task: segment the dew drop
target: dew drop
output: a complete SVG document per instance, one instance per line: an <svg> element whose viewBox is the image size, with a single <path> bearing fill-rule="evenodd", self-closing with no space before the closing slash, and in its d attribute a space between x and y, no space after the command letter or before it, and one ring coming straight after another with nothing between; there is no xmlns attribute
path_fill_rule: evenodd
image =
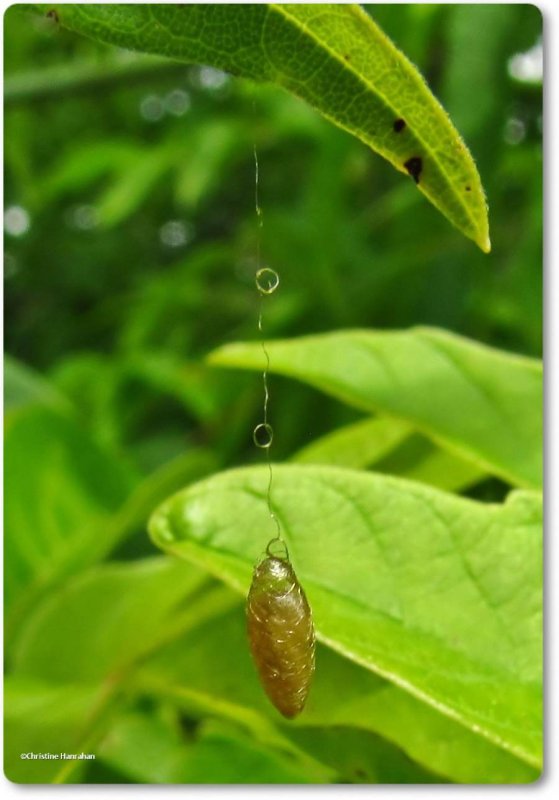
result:
<svg viewBox="0 0 559 800"><path fill-rule="evenodd" d="M273 428L267 423L261 423L254 428L253 435L253 440L256 446L263 449L267 449L271 446L273 438Z"/></svg>
<svg viewBox="0 0 559 800"><path fill-rule="evenodd" d="M265 267L257 271L255 280L258 291L262 294L267 295L272 294L277 288L279 284L279 275L272 269Z"/></svg>

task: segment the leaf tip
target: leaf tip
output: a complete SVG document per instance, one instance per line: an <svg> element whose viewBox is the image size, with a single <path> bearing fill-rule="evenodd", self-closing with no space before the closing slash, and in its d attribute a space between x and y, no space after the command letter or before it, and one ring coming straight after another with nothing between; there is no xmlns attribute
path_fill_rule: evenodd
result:
<svg viewBox="0 0 559 800"><path fill-rule="evenodd" d="M478 241L478 244L480 248L485 254L489 254L491 251L491 243L490 238L488 232L485 236Z"/></svg>

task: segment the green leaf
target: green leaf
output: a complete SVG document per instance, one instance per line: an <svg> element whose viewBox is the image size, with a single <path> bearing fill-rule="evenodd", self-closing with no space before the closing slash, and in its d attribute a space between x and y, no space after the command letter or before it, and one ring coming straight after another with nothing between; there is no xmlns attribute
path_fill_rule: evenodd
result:
<svg viewBox="0 0 559 800"><path fill-rule="evenodd" d="M375 417L350 424L322 437L301 449L291 458L294 462L304 464L324 464L356 468L367 468L392 451L408 437L412 431L411 426L402 420L380 417Z"/></svg>
<svg viewBox="0 0 559 800"><path fill-rule="evenodd" d="M57 719L71 727L64 749L70 752L92 749L96 752L99 739L104 737L129 690L131 678L141 662L190 628L201 624L232 605L231 593L220 586L213 587L206 574L187 564L166 558L158 557L142 561L109 564L94 568L54 590L40 602L18 633L11 663L15 679L24 686L39 682L39 702L44 694L55 697L59 707ZM63 696L83 692L95 694L94 707L80 717L79 729L73 724L71 706L65 721ZM35 781L76 782L79 762L60 763L57 770L34 771ZM26 710L10 704L9 712L16 715L25 732L36 724L34 708L30 705L30 719L24 719ZM50 749L46 741L41 749L47 753ZM45 712L46 725L50 720L49 713Z"/></svg>
<svg viewBox="0 0 559 800"><path fill-rule="evenodd" d="M54 580L98 559L111 547L113 530L110 523L114 513L122 504L134 483L130 473L115 459L95 445L76 423L47 409L30 407L17 413L12 417L5 436L5 574L6 608L10 613L6 620L7 632L11 633L37 594Z"/></svg>
<svg viewBox="0 0 559 800"><path fill-rule="evenodd" d="M504 506L481 504L403 480L326 467L277 466L275 470L273 508L281 523L297 573L310 599L319 640L533 766L541 765L541 499L537 493L515 492ZM247 592L254 563L274 533L266 505L267 470L251 468L224 473L175 495L154 514L150 523L151 536L161 548L203 566L242 592Z"/></svg>
<svg viewBox="0 0 559 800"><path fill-rule="evenodd" d="M241 5L55 4L37 7L56 14L62 25L99 41L184 61L208 64L257 81L274 82L309 102L331 121L359 138L400 170L413 175L419 188L454 225L486 252L490 250L486 205L481 182L472 157L449 119L417 70L358 5L256 4Z"/></svg>
<svg viewBox="0 0 559 800"><path fill-rule="evenodd" d="M316 440L296 453L291 460L296 463L307 464L321 464L359 469L372 467L376 470L418 480L449 491L457 491L476 483L486 474L477 467L435 445L424 437L414 433L410 425L401 420L385 417L374 417L345 426Z"/></svg>
<svg viewBox="0 0 559 800"><path fill-rule="evenodd" d="M440 446L420 434L412 434L398 447L374 464L375 471L391 474L422 482L447 491L460 492L478 483L487 477L487 471L470 461L462 458Z"/></svg>
<svg viewBox="0 0 559 800"><path fill-rule="evenodd" d="M407 331L346 331L267 343L271 371L301 380L341 400L364 410L384 412L410 423L419 431L459 456L515 484L529 488L540 488L542 483L542 369L539 361L499 351L447 332L428 328L417 328ZM225 346L211 353L209 360L213 365L261 370L263 366L262 348L258 343L240 343Z"/></svg>
<svg viewBox="0 0 559 800"><path fill-rule="evenodd" d="M157 557L144 560L103 565L89 570L50 594L37 608L20 631L14 648L13 667L18 673L33 676L56 683L94 683L111 676L119 676L138 659L179 630L206 616L223 607L222 590L212 597L205 593L200 601L205 612L196 605L195 598L208 583L207 576L190 565L166 558ZM190 604L184 609L181 604L188 595Z"/></svg>

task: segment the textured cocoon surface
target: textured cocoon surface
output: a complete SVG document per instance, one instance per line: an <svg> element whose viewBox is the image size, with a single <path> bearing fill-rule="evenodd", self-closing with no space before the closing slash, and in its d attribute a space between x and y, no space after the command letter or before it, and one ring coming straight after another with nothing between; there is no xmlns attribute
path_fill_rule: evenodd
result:
<svg viewBox="0 0 559 800"><path fill-rule="evenodd" d="M255 569L247 601L247 624L250 647L263 687L274 706L287 718L293 718L301 712L306 701L314 669L314 631L311 612L308 602L289 561L275 557L267 557Z"/></svg>

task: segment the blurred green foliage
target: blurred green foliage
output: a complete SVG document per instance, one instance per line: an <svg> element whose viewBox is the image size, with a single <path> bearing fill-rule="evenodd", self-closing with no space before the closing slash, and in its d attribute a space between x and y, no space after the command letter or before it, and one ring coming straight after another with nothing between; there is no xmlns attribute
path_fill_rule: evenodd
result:
<svg viewBox="0 0 559 800"><path fill-rule="evenodd" d="M441 762L424 767L409 760L403 745L366 732L349 754L337 750L327 726L314 735L302 727L288 740L285 730L252 716L250 700L232 708L202 692L195 698L155 692L147 681L126 682L87 673L68 695L64 675L53 674L55 653L42 654L41 623L84 582L99 583L99 595L87 596L76 626L87 625L98 597L105 595L107 617L125 613L119 604L135 569L148 571L154 551L144 531L152 507L176 489L217 469L256 461L251 432L261 413L262 388L253 375L219 371L204 363L206 353L232 340L257 338L255 175L253 145L260 163L259 201L263 211L262 254L281 276L281 290L266 306L266 336L287 337L353 327L392 329L428 323L510 351L540 356L542 343L542 84L511 69L511 59L537 46L542 26L540 11L530 5L378 5L367 10L427 77L476 159L488 199L493 250L486 256L449 226L408 181L360 143L281 90L237 80L208 67L182 65L119 51L78 37L14 5L5 14L5 229L6 491L11 495L5 568L14 603L7 608L10 756L6 763L9 778L25 781L58 779L97 782L326 782L464 780ZM275 459L289 458L321 436L361 418L356 412L304 385L276 376L271 379ZM202 608L228 608L218 585L159 558L153 570L188 572L182 598L159 593L149 615L171 639L203 624ZM38 765L17 760L20 751L61 747L77 726L76 741L99 752L96 762L37 770ZM479 497L498 500L507 488L491 478L472 491ZM148 654L125 642L128 676ZM190 592L179 631L165 617L172 602L180 608ZM101 625L87 659L111 643ZM247 676L248 696L260 691L253 678ZM129 631L137 624L130 614L121 624Z"/></svg>

